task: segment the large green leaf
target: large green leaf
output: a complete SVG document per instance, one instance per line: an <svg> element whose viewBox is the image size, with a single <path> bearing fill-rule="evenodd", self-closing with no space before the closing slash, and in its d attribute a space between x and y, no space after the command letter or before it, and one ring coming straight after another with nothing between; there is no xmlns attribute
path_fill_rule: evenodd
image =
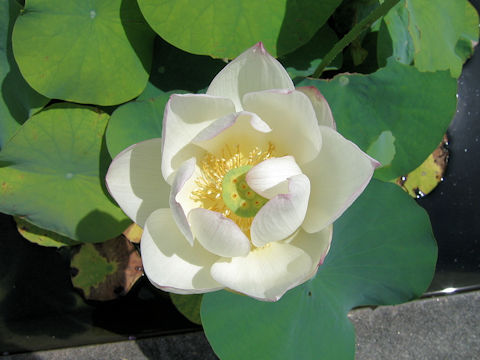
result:
<svg viewBox="0 0 480 360"><path fill-rule="evenodd" d="M406 62L413 56L415 65L420 71L450 70L453 77L460 77L462 66L466 59L472 55L474 44L478 43L479 31L479 19L475 8L466 0L447 1L443 0L404 0L389 12L385 19L393 46L393 55Z"/></svg>
<svg viewBox="0 0 480 360"><path fill-rule="evenodd" d="M162 1L154 0L138 0L141 11L152 28L163 38L180 49L196 54L209 55L221 58L234 58L246 49L261 41L272 55L279 56L289 53L307 42L326 21L342 0L313 0L303 1L277 0L265 0L261 1L251 0L166 0Z"/></svg>
<svg viewBox="0 0 480 360"><path fill-rule="evenodd" d="M21 72L30 85L40 93L49 97L77 102L104 105L113 105L127 101L139 95L144 89L148 79L151 63L153 40L153 34L145 23L135 0L113 0L109 1L97 0L66 0L27 0L24 11L17 21L13 31L13 50Z"/></svg>
<svg viewBox="0 0 480 360"><path fill-rule="evenodd" d="M112 115L107 128L106 135L106 142L108 150L112 158L130 145L146 140L162 136L163 115L165 106L170 96L173 92L164 93L157 89L154 94L158 96L151 98L142 97L135 101L123 105L116 109ZM175 93L183 93L183 91L175 91Z"/></svg>
<svg viewBox="0 0 480 360"><path fill-rule="evenodd" d="M370 75L350 74L341 74L328 81L323 80L307 79L299 83L297 86L312 85L318 88L329 102L339 132L365 151L372 148L373 143L377 143L382 132L391 131L393 147L389 147L389 153L395 153L393 160L375 172L376 177L383 180L390 180L407 173L417 167L437 147L455 112L457 82L447 71L433 73L421 72L413 67L397 63L392 59L387 66Z"/></svg>
<svg viewBox="0 0 480 360"><path fill-rule="evenodd" d="M49 100L32 89L25 81L20 73L12 52L11 36L14 22L20 12L21 6L14 0L2 0L0 3L0 90L0 149L6 142L22 124L26 120L34 113L47 104Z"/></svg>
<svg viewBox="0 0 480 360"><path fill-rule="evenodd" d="M115 236L122 232L130 223L120 209L111 202L107 195L103 180L110 159L103 141L103 136L108 119L108 115L96 111L92 108L68 104L56 104L35 115L20 128L0 153L0 211L9 214L22 216L28 221L40 227L83 242L99 242Z"/></svg>
<svg viewBox="0 0 480 360"><path fill-rule="evenodd" d="M221 360L242 359L284 359L353 360L355 351L354 330L347 317L347 312L354 307L368 304L379 305L400 303L418 296L426 289L434 273L437 250L427 214L411 198L395 185L373 180L361 196L334 225L334 234L330 251L314 279L290 291L277 303L262 302L243 296L224 291L204 295L201 312L203 326L210 343Z"/></svg>

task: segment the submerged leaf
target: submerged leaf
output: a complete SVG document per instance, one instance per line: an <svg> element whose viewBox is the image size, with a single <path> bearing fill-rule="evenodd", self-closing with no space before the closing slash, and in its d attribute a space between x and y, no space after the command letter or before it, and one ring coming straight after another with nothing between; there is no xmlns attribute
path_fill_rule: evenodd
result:
<svg viewBox="0 0 480 360"><path fill-rule="evenodd" d="M72 281L74 286L82 290L86 298L90 300L111 300L126 294L143 274L142 264L140 256L133 245L123 236L119 236L101 244L86 244L82 245L79 251L72 259L71 265L72 269Z"/></svg>
<svg viewBox="0 0 480 360"><path fill-rule="evenodd" d="M203 294L182 295L170 293L170 297L172 301L175 306L187 319L196 324L202 325L201 324L200 310Z"/></svg>

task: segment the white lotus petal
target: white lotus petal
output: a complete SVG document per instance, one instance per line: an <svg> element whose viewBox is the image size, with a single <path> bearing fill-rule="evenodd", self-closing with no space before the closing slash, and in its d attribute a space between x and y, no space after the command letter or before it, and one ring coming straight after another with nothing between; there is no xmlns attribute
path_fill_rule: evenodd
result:
<svg viewBox="0 0 480 360"><path fill-rule="evenodd" d="M223 156L223 152L226 144L231 151L235 152L238 146L241 152L247 152L258 146L262 150L268 149L268 138L264 135L271 131L269 126L255 114L243 111L244 112L233 113L219 119L214 122L195 137L192 142L207 151L218 156Z"/></svg>
<svg viewBox="0 0 480 360"><path fill-rule="evenodd" d="M271 158L263 161L250 169L246 176L246 180L248 184L255 192L268 199L270 199L279 194L284 193L282 194L288 193L288 178L303 173L292 156L285 156L280 158Z"/></svg>
<svg viewBox="0 0 480 360"><path fill-rule="evenodd" d="M335 221L353 202L362 192L369 182L375 169L380 164L360 150L355 144L349 141L332 129L328 127L321 126L323 141L322 149L318 157L309 163L302 166L302 170L309 178L311 182L311 193L305 220L302 226L308 232L316 232Z"/></svg>
<svg viewBox="0 0 480 360"><path fill-rule="evenodd" d="M195 136L217 119L231 113L235 112L235 107L231 100L224 98L215 97L201 94L192 94L178 95L176 94L171 96L166 105L165 109L162 132L164 141L162 149L163 154L162 161L162 173L166 181L171 184L173 180L171 176L176 169L186 160L195 155L198 159L202 156L195 147L190 143Z"/></svg>
<svg viewBox="0 0 480 360"><path fill-rule="evenodd" d="M269 125L272 131L268 136L270 141L276 146L276 152L279 156L288 155L293 155L299 165L312 160L318 155L322 142L321 135L315 112L312 103L306 95L299 91L273 90L245 94L243 100L245 110L255 113L265 122Z"/></svg>
<svg viewBox="0 0 480 360"><path fill-rule="evenodd" d="M161 157L162 139L157 138L138 143L129 147L116 156L109 168L106 177L106 184L110 193L122 209L134 222L143 227L148 216L156 209L169 207L168 199L170 190L170 186L166 183L162 176L161 169Z"/></svg>
<svg viewBox="0 0 480 360"><path fill-rule="evenodd" d="M194 241L192 233L186 215L190 209L184 209L181 203L177 199L177 195L182 189L187 182L189 180L193 178L196 163L195 158L191 158L183 163L178 170L175 175L172 186L169 199L169 205L172 211L173 217L179 229L191 245L193 245Z"/></svg>
<svg viewBox="0 0 480 360"><path fill-rule="evenodd" d="M214 78L207 91L208 95L220 96L230 98L235 104L236 111L240 111L243 109L242 100L244 94L251 92L273 89L283 89L294 90L294 85L288 74L281 64L265 50L262 43L258 43L240 55L232 61Z"/></svg>
<svg viewBox="0 0 480 360"><path fill-rule="evenodd" d="M336 125L330 108L327 101L316 87L313 86L297 87L296 90L300 91L307 95L311 102L315 111L319 126L320 125L327 126L335 130L336 130Z"/></svg>
<svg viewBox="0 0 480 360"><path fill-rule="evenodd" d="M288 290L306 281L316 274L318 266L322 262L328 251L331 238L332 229L329 227L315 234L307 234L301 229L289 243L277 242L271 243L264 247L255 249L245 257L223 258L217 261L211 268L212 277L224 286L233 290L261 300L276 301Z"/></svg>
<svg viewBox="0 0 480 360"><path fill-rule="evenodd" d="M201 208L198 208L191 211L188 216L192 231L195 237L202 246L209 251L220 256L228 257L239 256L243 256L248 254L250 250L250 242L247 236L241 230L236 223L217 212Z"/></svg>
<svg viewBox="0 0 480 360"><path fill-rule="evenodd" d="M148 278L154 285L167 291L182 294L201 293L218 290L223 287L211 277L211 266L219 257L205 250L198 242L191 246L178 229L169 209L159 209L152 213L146 222L141 241L141 250L143 267Z"/></svg>
<svg viewBox="0 0 480 360"><path fill-rule="evenodd" d="M304 220L307 209L310 192L310 182L306 175L301 174L292 177L288 179L288 193L277 195L266 203L256 214L251 226L251 236L252 242L256 247L261 247L269 243L285 239L290 236L300 227Z"/></svg>

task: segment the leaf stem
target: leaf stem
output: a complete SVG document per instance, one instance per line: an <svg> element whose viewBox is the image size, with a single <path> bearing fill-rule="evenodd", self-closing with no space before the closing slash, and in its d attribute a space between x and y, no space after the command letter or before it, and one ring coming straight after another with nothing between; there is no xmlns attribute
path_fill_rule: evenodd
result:
<svg viewBox="0 0 480 360"><path fill-rule="evenodd" d="M336 43L332 49L326 54L312 76L315 78L319 78L325 69L335 58L342 50L357 38L360 34L374 23L378 19L386 14L391 8L397 4L401 0L386 0L380 5L366 17L352 28L340 41Z"/></svg>

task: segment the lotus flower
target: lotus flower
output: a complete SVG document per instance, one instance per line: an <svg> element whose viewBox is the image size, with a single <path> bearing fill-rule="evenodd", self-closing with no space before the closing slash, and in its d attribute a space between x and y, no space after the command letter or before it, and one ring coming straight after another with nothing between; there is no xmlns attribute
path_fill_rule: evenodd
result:
<svg viewBox="0 0 480 360"><path fill-rule="evenodd" d="M225 288L261 300L276 301L288 290L312 278L328 253L332 236L333 223L361 193L371 179L374 170L379 164L338 133L328 104L315 87L296 89L284 68L259 43L228 64L213 80L205 94L172 95L166 106L163 121L163 137L142 142L125 149L112 162L106 178L108 190L126 214L144 229L141 241L141 254L146 275L155 286L168 291L182 294L203 293Z"/></svg>

